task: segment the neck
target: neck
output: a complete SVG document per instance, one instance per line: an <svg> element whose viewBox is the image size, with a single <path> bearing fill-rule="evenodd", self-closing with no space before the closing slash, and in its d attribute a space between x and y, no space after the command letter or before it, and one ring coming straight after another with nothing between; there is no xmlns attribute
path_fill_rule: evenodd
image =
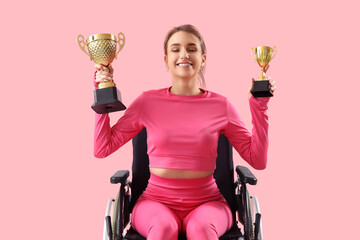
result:
<svg viewBox="0 0 360 240"><path fill-rule="evenodd" d="M185 82L182 81L182 82L173 81L172 86L170 90L171 93L179 95L196 95L204 93L201 91L197 85L197 84Z"/></svg>

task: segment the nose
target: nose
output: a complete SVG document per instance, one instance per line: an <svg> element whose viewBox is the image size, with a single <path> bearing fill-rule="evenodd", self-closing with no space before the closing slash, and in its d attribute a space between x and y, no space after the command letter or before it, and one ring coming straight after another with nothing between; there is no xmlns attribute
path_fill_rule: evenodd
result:
<svg viewBox="0 0 360 240"><path fill-rule="evenodd" d="M186 50L182 50L181 53L180 58L183 59L188 59L189 57L189 55L187 51Z"/></svg>

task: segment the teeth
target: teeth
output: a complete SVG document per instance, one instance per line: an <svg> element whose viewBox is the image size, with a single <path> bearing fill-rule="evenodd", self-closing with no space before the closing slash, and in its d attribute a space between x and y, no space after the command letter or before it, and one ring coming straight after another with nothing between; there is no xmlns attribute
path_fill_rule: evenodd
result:
<svg viewBox="0 0 360 240"><path fill-rule="evenodd" d="M191 66L191 64L179 64L177 65L181 67L186 66Z"/></svg>

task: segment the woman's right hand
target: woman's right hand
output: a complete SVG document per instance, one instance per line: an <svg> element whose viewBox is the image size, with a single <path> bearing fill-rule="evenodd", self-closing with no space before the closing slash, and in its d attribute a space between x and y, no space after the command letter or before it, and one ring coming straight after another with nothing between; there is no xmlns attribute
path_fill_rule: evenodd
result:
<svg viewBox="0 0 360 240"><path fill-rule="evenodd" d="M110 63L108 66L106 66L99 64L95 64L94 66L96 70L95 79L96 84L110 82L108 81L113 81L113 69Z"/></svg>

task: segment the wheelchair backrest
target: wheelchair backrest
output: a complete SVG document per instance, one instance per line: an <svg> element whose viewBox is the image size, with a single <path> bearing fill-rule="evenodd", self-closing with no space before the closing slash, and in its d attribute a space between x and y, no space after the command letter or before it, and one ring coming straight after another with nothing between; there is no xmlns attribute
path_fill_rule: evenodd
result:
<svg viewBox="0 0 360 240"><path fill-rule="evenodd" d="M218 154L216 162L216 168L214 172L214 177L220 191L228 203L234 215L236 208L235 194L234 177L232 146L228 139L222 134L220 133L217 150ZM147 154L147 135L146 128L144 128L132 139L133 151L132 180L131 186L132 196L130 204L130 208L131 212L135 203L146 187L150 176L149 167L149 158Z"/></svg>

